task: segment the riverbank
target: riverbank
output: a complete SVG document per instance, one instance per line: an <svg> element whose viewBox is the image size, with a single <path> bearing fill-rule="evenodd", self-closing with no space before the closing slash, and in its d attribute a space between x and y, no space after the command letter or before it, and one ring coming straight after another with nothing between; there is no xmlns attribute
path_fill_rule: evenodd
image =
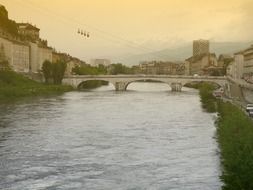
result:
<svg viewBox="0 0 253 190"><path fill-rule="evenodd" d="M7 102L15 100L19 98L37 96L41 96L54 94L58 94L69 91L73 90L74 89L70 86L62 85L48 85L37 82L34 81L27 78L20 74L18 74L12 71L0 71L0 103Z"/></svg>
<svg viewBox="0 0 253 190"><path fill-rule="evenodd" d="M224 184L222 188L224 190L239 190L237 189L252 190L253 188L253 146L253 123L251 119L239 108L231 103L216 99L212 95L212 91L214 87L209 84L203 84L199 86L201 101L204 108L209 112L218 112L218 119L216 123L217 127L217 140L219 144L220 150L221 159L222 167L222 174L220 178Z"/></svg>

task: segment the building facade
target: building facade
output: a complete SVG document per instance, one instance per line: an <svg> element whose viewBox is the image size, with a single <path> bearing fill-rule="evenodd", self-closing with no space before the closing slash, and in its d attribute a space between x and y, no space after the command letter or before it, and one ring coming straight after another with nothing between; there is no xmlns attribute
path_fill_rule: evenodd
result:
<svg viewBox="0 0 253 190"><path fill-rule="evenodd" d="M186 74L185 68L185 64L183 63L166 62L160 61L152 61L148 62L143 62L139 64L139 69L138 69L140 73L150 75L182 75Z"/></svg>
<svg viewBox="0 0 253 190"><path fill-rule="evenodd" d="M187 59L186 60L186 65L188 65L189 74L192 75L212 75L213 72L221 68L218 67L218 63L216 55L213 53L207 53L209 54L204 54L193 56Z"/></svg>
<svg viewBox="0 0 253 190"><path fill-rule="evenodd" d="M28 23L19 23L18 26L18 31L21 36L26 40L29 40L34 42L39 40L40 38L40 33L39 35L40 29L35 26L32 25Z"/></svg>
<svg viewBox="0 0 253 190"><path fill-rule="evenodd" d="M46 60L52 62L52 54L53 50L51 48L45 47L40 47L38 44L30 42L30 71L34 73L38 73L41 72L43 64Z"/></svg>
<svg viewBox="0 0 253 190"><path fill-rule="evenodd" d="M204 40L200 39L201 40L194 40L193 43L193 56L199 56L203 54L208 54L209 52L209 42L208 40Z"/></svg>
<svg viewBox="0 0 253 190"><path fill-rule="evenodd" d="M29 72L30 59L29 58L29 46L25 44L19 43L13 43L13 47L12 60L11 67L12 67L14 71L21 72L25 72L25 73Z"/></svg>
<svg viewBox="0 0 253 190"><path fill-rule="evenodd" d="M8 61L10 68L17 72L29 72L30 58L30 49L28 44L16 41L13 40L13 41L0 37L0 46L3 52L6 61Z"/></svg>
<svg viewBox="0 0 253 190"><path fill-rule="evenodd" d="M2 37L0 37L0 46L2 50L4 53L5 58L8 62L12 70L16 71L17 72L23 72L27 73L29 72L36 73L40 72L42 67L43 63L47 60L52 62L52 49L47 47L42 47L40 46L36 43L21 42L21 41L6 39Z"/></svg>
<svg viewBox="0 0 253 190"><path fill-rule="evenodd" d="M58 61L62 61L66 62L66 66L67 66L66 68L65 75L72 75L72 69L77 66L79 66L79 67L83 65L83 66L88 64L85 63L85 62L77 58L71 56L65 53L53 52L53 56L52 61L54 63Z"/></svg>
<svg viewBox="0 0 253 190"><path fill-rule="evenodd" d="M65 75L72 75L72 71L74 67L75 68L77 66L81 66L82 64L82 62L80 60L76 59L71 59L71 60L67 62L67 67L66 68Z"/></svg>
<svg viewBox="0 0 253 190"><path fill-rule="evenodd" d="M235 70L234 74L234 78L238 79L242 79L243 78L244 68L244 56L242 52L238 52L234 54L234 70Z"/></svg>
<svg viewBox="0 0 253 190"><path fill-rule="evenodd" d="M4 24L0 25L0 47L1 53L2 61L7 61L11 69L17 72L33 73L37 73L41 71L43 63L47 60L52 62L52 49L47 46L47 41L40 39L40 29L35 26L28 23L21 23L17 24L13 21L8 19L8 13L4 6L0 6L0 17L5 19L4 23L9 24L4 27ZM9 30L10 26L17 29L17 31L12 32Z"/></svg>
<svg viewBox="0 0 253 190"><path fill-rule="evenodd" d="M244 55L244 60L243 75L244 79L249 82L253 82L253 45L251 45L251 47L245 50L244 49L243 57Z"/></svg>

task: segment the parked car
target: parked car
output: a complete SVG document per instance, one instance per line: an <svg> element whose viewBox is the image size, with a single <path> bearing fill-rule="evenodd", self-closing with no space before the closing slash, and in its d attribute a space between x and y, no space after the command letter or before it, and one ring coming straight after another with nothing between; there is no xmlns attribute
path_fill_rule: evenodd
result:
<svg viewBox="0 0 253 190"><path fill-rule="evenodd" d="M218 89L213 92L213 96L217 98L219 98L223 97L224 93L224 89L222 88L220 88Z"/></svg>
<svg viewBox="0 0 253 190"><path fill-rule="evenodd" d="M251 112L252 111L253 113L253 104L247 104L246 109L247 112Z"/></svg>
<svg viewBox="0 0 253 190"><path fill-rule="evenodd" d="M253 117L253 110L250 110L249 112L249 116L252 117Z"/></svg>

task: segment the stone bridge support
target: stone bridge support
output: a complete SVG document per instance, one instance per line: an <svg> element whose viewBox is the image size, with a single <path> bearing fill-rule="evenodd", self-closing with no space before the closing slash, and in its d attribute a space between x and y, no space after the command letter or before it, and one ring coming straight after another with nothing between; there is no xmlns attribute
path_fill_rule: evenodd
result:
<svg viewBox="0 0 253 190"><path fill-rule="evenodd" d="M128 82L115 82L114 85L116 91L126 91L128 84Z"/></svg>
<svg viewBox="0 0 253 190"><path fill-rule="evenodd" d="M181 92L183 85L180 83L171 83L170 87L171 85L171 90L175 92Z"/></svg>

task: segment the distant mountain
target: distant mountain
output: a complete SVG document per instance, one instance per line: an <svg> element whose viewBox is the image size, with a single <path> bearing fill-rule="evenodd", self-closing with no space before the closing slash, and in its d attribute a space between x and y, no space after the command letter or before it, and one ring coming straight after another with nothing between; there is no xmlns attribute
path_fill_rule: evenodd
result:
<svg viewBox="0 0 253 190"><path fill-rule="evenodd" d="M223 54L232 54L245 49L252 45L253 43L253 41L249 42L218 42L212 43L211 41L211 48L210 46L211 50L209 51L216 53L216 55Z"/></svg>
<svg viewBox="0 0 253 190"><path fill-rule="evenodd" d="M182 61L192 56L192 44L188 43L183 46L175 48L169 48L154 52L144 54L132 55L126 55L119 57L114 58L112 61L115 62L120 62L127 65L134 65L139 64L140 61L150 61L154 60L169 61ZM250 46L253 42L210 42L210 52L214 53L218 56L221 54L232 54L238 51L245 49Z"/></svg>

